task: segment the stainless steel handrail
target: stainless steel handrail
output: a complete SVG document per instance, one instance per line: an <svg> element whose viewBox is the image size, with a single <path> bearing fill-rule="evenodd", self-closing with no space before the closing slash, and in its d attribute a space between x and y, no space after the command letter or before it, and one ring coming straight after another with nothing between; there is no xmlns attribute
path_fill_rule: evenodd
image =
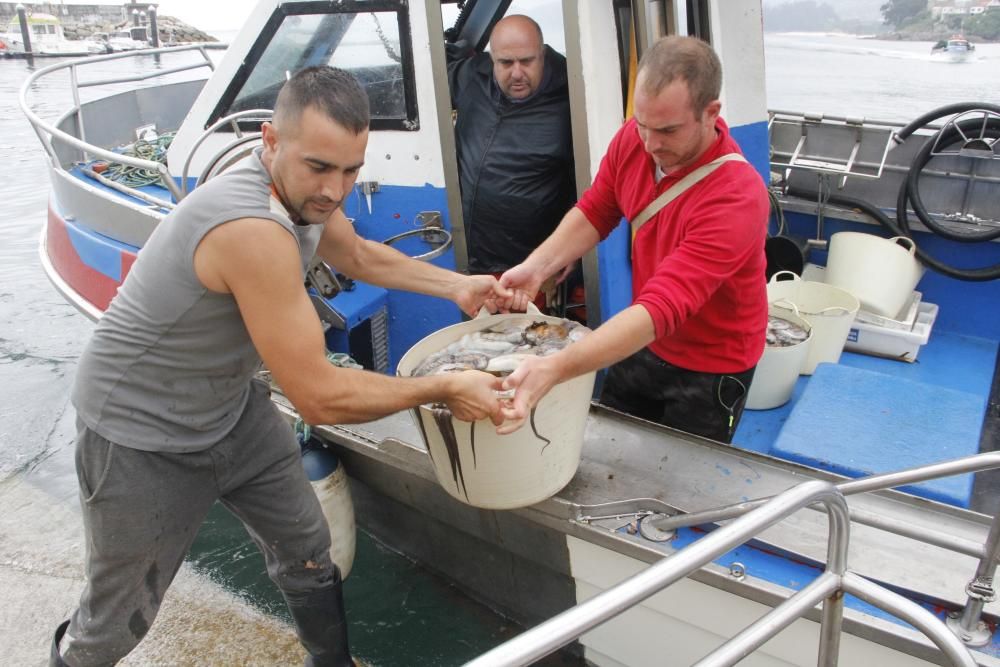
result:
<svg viewBox="0 0 1000 667"><path fill-rule="evenodd" d="M273 110L267 109L253 109L235 112L220 119L204 130L192 146L183 165L181 176L181 189L184 197L188 194L188 182L190 166L195 154L204 142L219 129L227 125L232 126L236 141L242 141L246 137L259 137L260 133L253 133L245 136L239 125L239 120L270 121L273 115ZM203 175L207 174L210 168L227 152L231 149L232 145L226 147L211 160Z"/></svg>
<svg viewBox="0 0 1000 667"><path fill-rule="evenodd" d="M835 486L845 496L890 489L900 486L941 478L957 474L981 471L1000 467L1000 452L987 452L967 457L876 475L840 482ZM711 509L646 520L658 530L667 531L721 521L739 517L768 502L771 496ZM894 522L862 512L851 510L851 520L864 525L871 525L900 535L946 548L978 558L985 554L982 545L973 546L968 541L956 539L952 541L939 535L933 542L923 532L901 522Z"/></svg>
<svg viewBox="0 0 1000 667"><path fill-rule="evenodd" d="M467 663L465 667L510 667L526 665L555 651L703 566L802 508L821 502L830 517L826 569L819 577L696 663L699 667L736 664L819 603L823 603L820 632L818 665L834 667L838 661L843 609L843 592L847 592L900 618L924 633L954 666L973 667L977 664L966 647L932 614L918 605L847 570L850 522L846 500L841 492L829 482L815 480L801 484L778 495L748 514L710 533L693 544L612 588L566 611Z"/></svg>
<svg viewBox="0 0 1000 667"><path fill-rule="evenodd" d="M225 47L208 44L200 44L178 47L170 47L96 56L47 66L29 76L21 87L19 94L19 104L50 158L54 167L62 167L51 141L56 140L79 149L85 154L139 168L157 172L161 182L178 202L182 193L164 165L158 162L127 156L87 143L85 139L75 137L46 122L34 112L28 101L29 90L41 78L56 71L66 69L70 70L71 90L75 106L73 112L79 115L81 107L79 88L105 84L124 83L160 77L169 74L204 67L214 70L214 65L208 55L207 50ZM78 69L82 66L124 58L169 53L173 54L188 51L199 51L205 61L146 74L110 79L79 82L77 74ZM81 118L80 127L81 137L86 137ZM171 202L157 199L157 203L169 206ZM130 194L141 192L133 188L128 188Z"/></svg>
<svg viewBox="0 0 1000 667"><path fill-rule="evenodd" d="M778 495L758 510L708 534L691 545L610 589L562 613L467 663L467 667L488 667L526 665L559 649L593 628L614 617L679 580L805 506L818 502L823 503L830 515L827 570L838 582L845 571L849 534L849 523L846 501L830 482L815 480L801 484ZM824 602L823 623L836 625L837 632L823 635L826 640L831 636L839 637L839 622L842 611L842 596L830 596ZM836 665L837 648L835 640L821 652L826 665ZM816 590L809 589L809 596Z"/></svg>
<svg viewBox="0 0 1000 667"><path fill-rule="evenodd" d="M993 583L1000 552L1000 512L993 517L985 543L980 545L953 536L935 535L900 521L893 520L868 512L849 510L852 521L873 527L979 559L976 572L966 588L967 602L957 620L951 624L952 630L969 645L978 646L988 643L990 633L981 620L985 603L994 599L996 593ZM889 489L908 484L1000 467L1000 452L994 451L928 465L841 482L835 486L845 496ZM661 532L730 519L744 515L769 502L768 497L713 509L667 517L644 519Z"/></svg>

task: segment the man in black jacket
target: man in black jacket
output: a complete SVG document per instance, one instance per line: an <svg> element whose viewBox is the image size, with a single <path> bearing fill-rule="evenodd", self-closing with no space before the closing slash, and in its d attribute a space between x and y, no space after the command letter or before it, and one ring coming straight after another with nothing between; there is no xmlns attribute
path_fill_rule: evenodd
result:
<svg viewBox="0 0 1000 667"><path fill-rule="evenodd" d="M534 20L522 15L510 15L498 22L491 33L489 53L476 53L464 58L449 51L449 72L452 103L457 112L456 133L463 210L470 272L499 274L524 260L554 229L576 198L566 66L565 58L543 42L542 30Z"/></svg>

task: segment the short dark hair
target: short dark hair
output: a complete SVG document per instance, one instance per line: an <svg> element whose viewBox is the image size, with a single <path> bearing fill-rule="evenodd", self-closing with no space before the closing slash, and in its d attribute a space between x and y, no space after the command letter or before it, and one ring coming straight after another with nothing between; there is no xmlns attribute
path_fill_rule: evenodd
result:
<svg viewBox="0 0 1000 667"><path fill-rule="evenodd" d="M719 98L721 92L722 70L720 60L709 44L699 38L680 36L667 36L656 41L643 55L637 71L643 75L643 86L646 92L656 94L679 78L685 81L690 93L693 110L698 117L711 102Z"/></svg>
<svg viewBox="0 0 1000 667"><path fill-rule="evenodd" d="M298 71L283 85L275 103L274 118L282 117L292 120L297 119L307 107L314 106L332 120L355 134L359 134L369 127L370 116L368 96L363 88L351 74L342 69L328 66L313 66Z"/></svg>

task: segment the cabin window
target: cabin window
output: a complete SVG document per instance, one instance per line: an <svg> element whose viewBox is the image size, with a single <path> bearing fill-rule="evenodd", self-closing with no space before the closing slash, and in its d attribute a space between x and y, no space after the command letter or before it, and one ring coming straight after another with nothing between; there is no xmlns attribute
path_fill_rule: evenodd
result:
<svg viewBox="0 0 1000 667"><path fill-rule="evenodd" d="M416 130L418 125L408 18L402 2L346 2L337 4L339 11L315 14L315 3L286 3L277 8L268 25L250 52L238 75L210 119L209 124L226 115L248 109L272 109L282 84L294 72L309 66L329 65L345 69L354 75L366 90L369 98L372 130Z"/></svg>

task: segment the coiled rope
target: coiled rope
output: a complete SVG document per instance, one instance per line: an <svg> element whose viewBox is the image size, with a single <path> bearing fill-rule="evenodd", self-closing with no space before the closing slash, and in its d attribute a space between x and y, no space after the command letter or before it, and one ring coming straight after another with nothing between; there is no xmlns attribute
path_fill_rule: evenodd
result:
<svg viewBox="0 0 1000 667"><path fill-rule="evenodd" d="M103 177L128 187L137 188L155 184L160 182L160 174L155 170L140 168L118 162L109 162L103 171L99 172ZM116 151L123 155L166 164L167 152L176 132L168 132L160 135L154 140L140 139L134 143L123 147Z"/></svg>

